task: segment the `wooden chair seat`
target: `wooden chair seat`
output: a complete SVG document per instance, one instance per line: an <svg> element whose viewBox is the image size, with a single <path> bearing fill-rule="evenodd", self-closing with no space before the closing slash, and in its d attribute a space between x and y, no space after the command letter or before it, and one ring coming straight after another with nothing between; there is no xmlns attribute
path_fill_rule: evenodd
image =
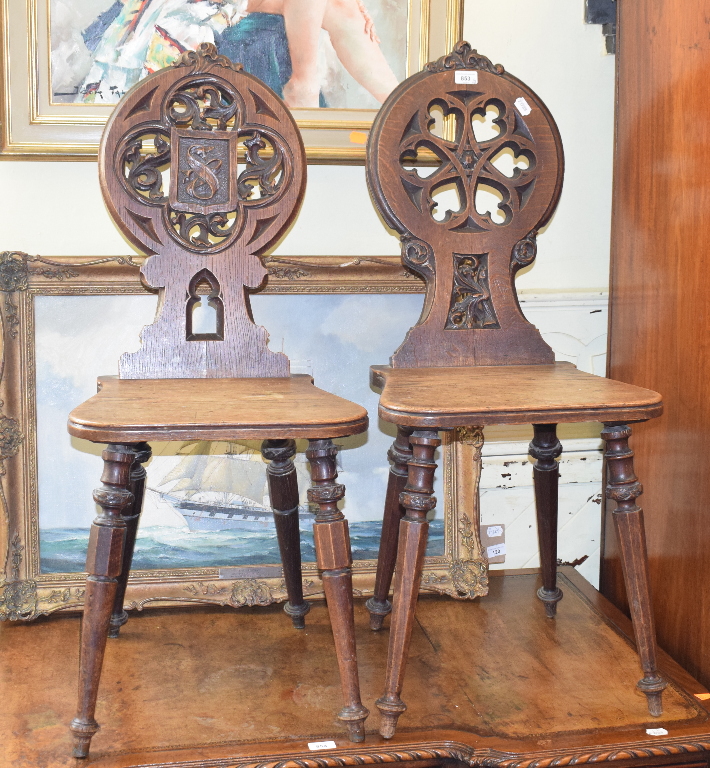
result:
<svg viewBox="0 0 710 768"><path fill-rule="evenodd" d="M393 368L389 366L371 366L371 384L382 391L378 413L383 420L410 427L435 427L443 429L459 426L596 421L623 422L649 419L660 415L662 411L661 395L653 391L583 372L567 361L550 365L528 365L443 368Z"/></svg>
<svg viewBox="0 0 710 768"><path fill-rule="evenodd" d="M367 410L356 404L315 387L309 375L293 375L287 378L245 379L121 379L111 376L98 377L99 392L71 412L68 429L73 436L104 443L136 442L158 440L194 440L282 439L336 437L360 433L368 428Z"/></svg>

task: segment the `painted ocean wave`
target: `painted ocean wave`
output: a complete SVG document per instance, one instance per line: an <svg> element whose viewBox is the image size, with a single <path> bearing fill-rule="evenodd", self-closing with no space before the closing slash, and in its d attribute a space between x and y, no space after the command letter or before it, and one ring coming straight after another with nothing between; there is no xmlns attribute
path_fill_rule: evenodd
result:
<svg viewBox="0 0 710 768"><path fill-rule="evenodd" d="M140 570L176 568L254 565L278 563L280 559L275 531L189 531L183 528L163 527L140 528L133 560L133 569ZM40 563L42 573L71 573L84 571L89 533L88 529L60 528L40 530ZM381 526L381 521L349 522L351 543L355 561L377 559ZM440 556L444 555L444 534L443 521L435 520L430 523L427 556ZM315 561L312 530L301 530L301 549L303 561Z"/></svg>

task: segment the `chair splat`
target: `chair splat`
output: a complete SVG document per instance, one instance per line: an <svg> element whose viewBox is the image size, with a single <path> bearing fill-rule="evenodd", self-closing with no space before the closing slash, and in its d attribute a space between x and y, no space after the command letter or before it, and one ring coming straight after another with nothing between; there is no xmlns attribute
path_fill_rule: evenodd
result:
<svg viewBox="0 0 710 768"><path fill-rule="evenodd" d="M554 212L561 190L564 163L561 141L554 120L541 100L526 86L465 44L460 42L452 53L428 65L421 74L411 77L392 93L375 120L369 141L368 182L372 194L387 223L401 234L403 263L426 279L427 293L421 318L391 359L392 367L489 365L508 364L549 364L555 360L552 351L522 314L515 294L515 272L533 262L536 254L536 234Z"/></svg>

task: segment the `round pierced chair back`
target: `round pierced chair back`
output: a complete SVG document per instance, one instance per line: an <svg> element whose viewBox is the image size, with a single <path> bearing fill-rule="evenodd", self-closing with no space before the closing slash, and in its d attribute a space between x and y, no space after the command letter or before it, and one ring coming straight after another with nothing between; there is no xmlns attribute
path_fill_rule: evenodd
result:
<svg viewBox="0 0 710 768"><path fill-rule="evenodd" d="M288 358L267 349L267 332L252 323L244 288L258 288L267 274L258 256L284 233L299 210L306 184L305 154L299 130L286 106L266 85L215 51L214 45L204 44L196 51L186 52L175 64L140 81L118 104L104 131L99 159L101 185L105 201L115 221L131 242L151 256L142 268L143 281L162 293L159 314L154 324L143 329L141 350L121 357L121 378L156 378L289 376ZM192 328L192 311L203 295L218 317L211 333L199 333Z"/></svg>
<svg viewBox="0 0 710 768"><path fill-rule="evenodd" d="M391 361L397 367L548 363L554 360L551 350L520 312L514 288L514 273L535 260L537 230L551 219L561 192L564 164L562 146L556 124L542 101L529 88L462 42L452 52L405 81L389 96L375 120L368 144L367 181L375 202L387 223L401 234L403 262L427 281L427 296L421 317Z"/></svg>

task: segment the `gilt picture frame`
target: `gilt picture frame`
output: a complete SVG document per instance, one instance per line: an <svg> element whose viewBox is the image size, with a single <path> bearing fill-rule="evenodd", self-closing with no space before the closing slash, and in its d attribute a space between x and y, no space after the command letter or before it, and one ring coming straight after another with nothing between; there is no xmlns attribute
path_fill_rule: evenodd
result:
<svg viewBox="0 0 710 768"><path fill-rule="evenodd" d="M287 44L283 21L276 18L278 30L266 29L262 33L273 54L244 47L233 30L248 22L254 27L240 36L250 41L259 30L253 19L275 14L247 14L248 0L203 0L187 3L182 10L178 0L161 4L154 0L71 0L0 0L3 86L0 159L92 160L96 157L101 132L115 102L133 82L159 66L167 65L181 50L205 41L217 43L228 54L248 61L244 66L279 91L290 72L290 59L276 75L261 68L265 58L274 64ZM309 163L363 163L368 132L379 106L391 88L376 83L397 83L453 48L462 32L463 0L351 0L363 9L362 30L342 42L321 31L316 53L319 91L315 96L291 95L291 106L304 138ZM356 57L358 35L366 35L375 55ZM364 71L353 62L380 58L381 71ZM114 57L116 48L125 48L129 64ZM199 15L202 4L206 6L199 18L180 17L181 12ZM104 60L112 56L118 76Z"/></svg>
<svg viewBox="0 0 710 768"><path fill-rule="evenodd" d="M55 478L69 479L68 494L73 514L99 483L101 446L73 446L64 428L64 405L53 425L47 420L47 391L65 387L50 358L59 356L84 385L93 374L83 364L65 360L96 346L86 322L86 306L113 307L120 317L137 302L153 300L139 280L141 257L69 258L50 259L14 252L0 253L0 311L2 347L0 401L0 620L29 620L61 610L81 609L85 577L79 564L62 570L57 564L68 551L83 554L82 531L69 532L70 547L66 543L49 552L51 542L67 540L65 529L50 528L61 504L62 484ZM278 257L264 257L269 274L265 288L253 298L256 322L266 302L300 302L318 314L329 307L336 313L353 314L358 301L367 303L362 310L377 324L377 305L391 309L394 302L412 298L408 312L415 311L424 284L402 267L399 257ZM464 428L445 433L440 458L438 497L438 553L427 556L421 590L459 598L473 598L487 593L487 564L480 545L478 496L482 431ZM152 562L150 569L134 563L125 601L128 609L196 604L216 604L236 608L284 601L286 596L279 562L227 562L223 563L188 567ZM348 454L362 463L342 458L341 477L355 506L345 510L357 543L358 498L367 498L373 510L380 510L385 494L362 488L358 497L359 473L370 473L384 489L387 467L383 449L393 440L378 424L372 403L369 439L379 445L369 459L361 443ZM353 570L356 595L372 594L376 565L372 542L367 557L355 557ZM306 556L303 566L304 592L308 598L322 598L322 585L315 563ZM93 485L73 473L74 457L88 464ZM56 334L62 323L76 329L65 349ZM183 457L170 458L174 480ZM292 357L292 370L305 363ZM316 382L330 388L319 372ZM48 387L45 369L54 377ZM373 337L372 325L364 332Z"/></svg>

